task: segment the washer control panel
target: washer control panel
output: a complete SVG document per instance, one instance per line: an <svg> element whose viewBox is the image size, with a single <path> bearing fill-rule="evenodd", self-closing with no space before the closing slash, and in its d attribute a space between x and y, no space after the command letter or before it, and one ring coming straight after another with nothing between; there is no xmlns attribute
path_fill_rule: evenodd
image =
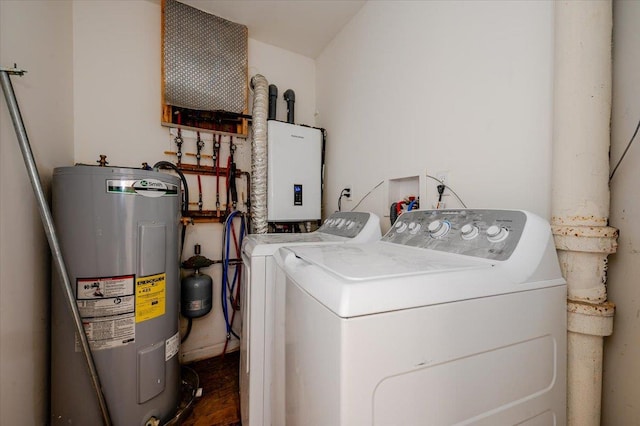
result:
<svg viewBox="0 0 640 426"><path fill-rule="evenodd" d="M353 238L357 236L365 226L370 219L370 213L362 212L335 212L328 218L325 221L317 231L325 233L349 238Z"/></svg>
<svg viewBox="0 0 640 426"><path fill-rule="evenodd" d="M382 240L394 243L496 260L505 260L509 258L517 246L527 221L526 215L523 211L511 210L478 210L460 209L458 210L417 210L404 213L396 221Z"/></svg>

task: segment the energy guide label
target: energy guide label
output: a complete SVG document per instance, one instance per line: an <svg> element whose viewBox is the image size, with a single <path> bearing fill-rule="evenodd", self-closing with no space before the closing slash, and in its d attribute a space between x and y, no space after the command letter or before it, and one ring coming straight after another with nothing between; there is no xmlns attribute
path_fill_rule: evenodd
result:
<svg viewBox="0 0 640 426"><path fill-rule="evenodd" d="M135 275L128 275L124 276L80 278L76 280L76 301L89 343L92 350L106 349L124 345L135 341L135 296L134 291ZM76 344L77 351L80 345Z"/></svg>
<svg viewBox="0 0 640 426"><path fill-rule="evenodd" d="M148 276L140 277L136 280L136 322L142 322L165 315L166 293L166 274L162 273Z"/></svg>

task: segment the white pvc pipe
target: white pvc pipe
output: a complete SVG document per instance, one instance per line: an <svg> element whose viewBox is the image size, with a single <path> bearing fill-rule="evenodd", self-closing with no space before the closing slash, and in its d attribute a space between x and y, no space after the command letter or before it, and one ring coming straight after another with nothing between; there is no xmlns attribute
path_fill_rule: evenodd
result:
<svg viewBox="0 0 640 426"><path fill-rule="evenodd" d="M601 416L601 402L603 350L604 336L612 334L614 307L612 303L593 304L570 302L568 309L568 329L567 344L570 349L567 360L567 376L570 382L567 395L568 407L567 411L568 425L599 425Z"/></svg>
<svg viewBox="0 0 640 426"><path fill-rule="evenodd" d="M251 187L252 232L260 234L268 231L267 212L267 128L268 106L268 81L261 75L257 74L251 80L251 86L253 90L252 131Z"/></svg>
<svg viewBox="0 0 640 426"><path fill-rule="evenodd" d="M616 250L617 230L608 226L609 204L609 163L611 96L612 77L611 71L612 7L611 0L598 1L559 1L555 3L555 41L552 210L552 226L562 271L567 282L568 302L567 424L578 426L595 426L600 425L603 337L612 333L614 304L607 302L606 283L607 256Z"/></svg>
<svg viewBox="0 0 640 426"><path fill-rule="evenodd" d="M560 1L555 3L554 123L553 127L555 172L557 172L552 191L553 203L553 219L557 225L606 226L609 212L609 188L608 184L611 99L612 78L611 73L612 6L610 0L600 1Z"/></svg>
<svg viewBox="0 0 640 426"><path fill-rule="evenodd" d="M570 425L594 425L600 423L601 402L602 374L601 367L591 371L583 366L588 365L598 366L602 364L603 348L603 337L574 333L568 333L567 344L573 349L568 353L567 375L572 378L572 386L568 387L567 400L574 402L568 404L567 415Z"/></svg>

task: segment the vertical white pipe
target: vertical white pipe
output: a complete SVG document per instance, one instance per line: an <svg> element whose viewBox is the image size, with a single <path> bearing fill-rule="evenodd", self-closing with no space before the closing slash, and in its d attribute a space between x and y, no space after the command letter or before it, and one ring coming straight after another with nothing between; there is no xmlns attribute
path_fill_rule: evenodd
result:
<svg viewBox="0 0 640 426"><path fill-rule="evenodd" d="M268 104L268 81L261 75L257 74L251 80L251 86L253 90L252 131L251 190L252 232L257 233L266 233L268 228L267 217L267 126Z"/></svg>
<svg viewBox="0 0 640 426"><path fill-rule="evenodd" d="M568 285L568 337L567 416L569 425L588 426L600 424L603 337L612 333L614 304L607 302L606 285L607 256L616 250L617 230L608 226L609 204L609 161L608 157L610 141L612 6L611 0L597 1L559 1L555 3L555 39L553 157L552 224L562 270Z"/></svg>
<svg viewBox="0 0 640 426"><path fill-rule="evenodd" d="M606 226L609 212L609 188L608 184L609 166L608 158L610 135L609 129L611 105L611 63L612 5L610 0L600 1L561 1L555 3L555 15L554 134L554 155L556 178L553 185L553 212L557 223L567 225Z"/></svg>
<svg viewBox="0 0 640 426"><path fill-rule="evenodd" d="M569 382L567 397L568 404L567 415L569 425L599 425L601 416L602 365L603 359L603 337L612 334L614 308L612 304L608 302L597 304L570 301L568 305L568 328L567 345L569 349L567 361L567 375Z"/></svg>

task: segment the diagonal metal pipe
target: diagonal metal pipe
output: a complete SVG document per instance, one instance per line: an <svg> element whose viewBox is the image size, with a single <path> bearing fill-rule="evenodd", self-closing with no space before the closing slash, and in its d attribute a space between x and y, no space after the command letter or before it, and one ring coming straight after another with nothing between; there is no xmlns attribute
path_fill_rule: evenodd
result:
<svg viewBox="0 0 640 426"><path fill-rule="evenodd" d="M77 307L57 236L51 212L47 203L26 131L11 81L10 75L23 75L25 70L0 68L0 81L25 164L29 178L31 182L42 222L51 251L56 271L60 276L67 302L72 314L76 330L100 408L104 425L108 426L112 424L111 420L89 344L82 324L82 320Z"/></svg>

